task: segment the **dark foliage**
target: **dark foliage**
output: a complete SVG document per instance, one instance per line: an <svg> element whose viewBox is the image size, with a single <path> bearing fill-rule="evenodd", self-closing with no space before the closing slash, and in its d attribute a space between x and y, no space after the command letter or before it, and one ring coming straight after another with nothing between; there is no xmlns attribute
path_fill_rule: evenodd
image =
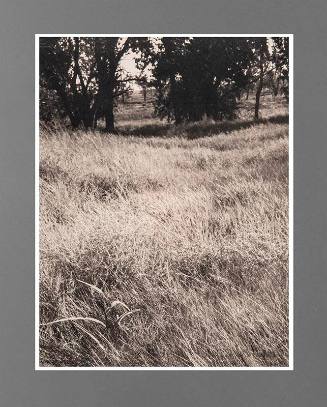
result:
<svg viewBox="0 0 327 407"><path fill-rule="evenodd" d="M154 78L154 85L157 90L156 112L162 117L166 117L178 123L182 121L199 121L205 116L218 120L234 118L237 105L237 99L247 83L246 70L250 63L252 55L251 49L246 39L240 38L172 38L168 37L163 39L155 58L155 67L153 71Z"/></svg>
<svg viewBox="0 0 327 407"><path fill-rule="evenodd" d="M114 107L119 97L123 100L131 91L130 82L137 81L143 90L143 99L146 104L147 87L151 86L156 90L155 113L159 116L179 124L183 122L195 122L207 117L217 121L234 119L238 106L238 102L244 90L248 94L250 89L256 92L254 119L259 120L260 98L264 86L270 86L276 96L280 91L288 98L288 71L289 61L288 38L273 38L270 42L273 46L268 46L268 38L188 37L137 38L101 37L48 37L40 39L40 120L50 121L56 118L64 119L68 118L73 129L82 127L86 129L97 127L99 119L104 118L106 132L115 132ZM136 77L128 74L121 68L121 59L130 51L134 52L135 61L141 73ZM151 73L151 78L143 73L146 66Z"/></svg>

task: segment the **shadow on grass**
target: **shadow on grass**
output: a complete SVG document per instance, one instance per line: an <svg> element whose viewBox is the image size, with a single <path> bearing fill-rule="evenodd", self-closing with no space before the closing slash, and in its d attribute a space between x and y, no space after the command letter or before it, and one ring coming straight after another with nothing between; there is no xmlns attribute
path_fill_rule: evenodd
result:
<svg viewBox="0 0 327 407"><path fill-rule="evenodd" d="M128 137L129 136L145 138L158 136L167 138L171 137L182 136L191 139L195 139L206 136L210 136L222 133L228 133L261 124L287 124L289 120L289 115L277 115L269 118L256 120L240 120L216 122L200 122L177 125L164 123L149 124L137 127L133 126L117 126L117 134Z"/></svg>

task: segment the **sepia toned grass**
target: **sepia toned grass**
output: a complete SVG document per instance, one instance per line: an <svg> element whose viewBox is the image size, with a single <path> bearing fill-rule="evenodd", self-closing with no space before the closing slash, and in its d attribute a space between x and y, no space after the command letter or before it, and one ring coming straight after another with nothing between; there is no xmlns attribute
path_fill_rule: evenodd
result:
<svg viewBox="0 0 327 407"><path fill-rule="evenodd" d="M225 132L214 132L218 125L210 122L174 127L175 135L169 134L141 137L136 128L133 134L109 135L97 132L71 134L66 130L42 130L40 137L40 362L42 366L284 366L288 366L288 126L286 120L266 120L244 126L228 127Z"/></svg>

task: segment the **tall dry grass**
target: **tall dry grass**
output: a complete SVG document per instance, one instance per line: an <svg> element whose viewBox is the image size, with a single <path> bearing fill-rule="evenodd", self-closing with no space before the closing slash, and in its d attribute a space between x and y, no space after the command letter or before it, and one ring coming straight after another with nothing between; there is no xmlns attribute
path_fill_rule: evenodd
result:
<svg viewBox="0 0 327 407"><path fill-rule="evenodd" d="M69 134L66 130L41 131L40 147L40 359L43 366L288 366L288 128L287 123L265 122L228 129L228 133L214 134L215 124L205 123L175 128L176 137L127 137L93 133Z"/></svg>

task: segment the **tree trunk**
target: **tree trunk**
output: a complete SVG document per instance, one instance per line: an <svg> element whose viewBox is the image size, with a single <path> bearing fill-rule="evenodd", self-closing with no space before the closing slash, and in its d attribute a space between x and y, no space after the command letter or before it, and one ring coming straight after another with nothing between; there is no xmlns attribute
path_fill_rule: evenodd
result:
<svg viewBox="0 0 327 407"><path fill-rule="evenodd" d="M259 68L260 70L258 83L256 91L255 106L254 119L257 120L259 119L260 99L263 86L264 78L265 74L264 69L265 57L267 50L267 48L266 41L262 39L261 40L259 51Z"/></svg>
<svg viewBox="0 0 327 407"><path fill-rule="evenodd" d="M263 79L260 75L259 81L256 92L255 107L255 112L254 117L256 121L257 119L258 121L259 117L260 99L263 85Z"/></svg>
<svg viewBox="0 0 327 407"><path fill-rule="evenodd" d="M105 110L105 131L111 133L115 132L114 120L113 105L113 100L112 100L108 102L108 103Z"/></svg>
<svg viewBox="0 0 327 407"><path fill-rule="evenodd" d="M82 122L85 129L87 130L93 127L93 118L91 114L91 113L88 112L83 118Z"/></svg>
<svg viewBox="0 0 327 407"><path fill-rule="evenodd" d="M275 96L277 96L279 92L280 78L280 77L277 78L276 89Z"/></svg>
<svg viewBox="0 0 327 407"><path fill-rule="evenodd" d="M111 71L108 80L104 89L104 105L105 127L105 131L111 133L115 131L114 120L114 98L115 76L115 71Z"/></svg>
<svg viewBox="0 0 327 407"><path fill-rule="evenodd" d="M263 86L264 74L263 57L263 53L261 48L260 57L260 70L259 79L256 91L255 106L255 108L254 119L257 120L259 119L260 99Z"/></svg>
<svg viewBox="0 0 327 407"><path fill-rule="evenodd" d="M143 90L142 88L143 94L143 101L144 105L146 105L147 99L147 91L146 86L143 86Z"/></svg>
<svg viewBox="0 0 327 407"><path fill-rule="evenodd" d="M73 109L72 109L67 95L65 91L62 86L59 85L59 82L56 86L56 90L57 94L61 100L64 109L66 113L70 120L72 126L75 130L80 125L81 119L77 112L73 112Z"/></svg>

